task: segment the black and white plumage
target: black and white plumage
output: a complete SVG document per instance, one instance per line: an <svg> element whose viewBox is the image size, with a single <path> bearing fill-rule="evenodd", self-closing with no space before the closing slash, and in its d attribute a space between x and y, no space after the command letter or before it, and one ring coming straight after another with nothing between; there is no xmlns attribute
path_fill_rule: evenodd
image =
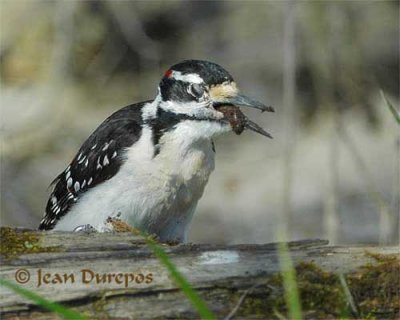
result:
<svg viewBox="0 0 400 320"><path fill-rule="evenodd" d="M45 215L40 224L39 229L72 230L82 225L89 224L99 231L107 230L107 217L117 217L135 227L159 236L162 241L185 241L187 234L187 228L197 204L202 195L209 176L214 168L214 150L212 138L221 133L232 131L232 125L217 107L222 105L249 106L272 112L272 108L239 94L232 77L221 67L211 62L195 60L188 60L171 67L165 74L161 81L157 97L153 100L127 106L114 113L95 130L84 143L68 167L53 182L54 188L47 203ZM268 136L268 134L249 120L243 126Z"/></svg>
<svg viewBox="0 0 400 320"><path fill-rule="evenodd" d="M121 151L125 148L130 146L140 138L142 120L141 119L141 107L146 103L140 103L135 105L130 105L117 111L104 121L89 137L84 143L71 163L53 182L54 188L46 207L46 214L40 225L40 229L52 229L60 218L64 216L75 202L80 198L80 196L90 189L114 176L119 169L122 163Z"/></svg>

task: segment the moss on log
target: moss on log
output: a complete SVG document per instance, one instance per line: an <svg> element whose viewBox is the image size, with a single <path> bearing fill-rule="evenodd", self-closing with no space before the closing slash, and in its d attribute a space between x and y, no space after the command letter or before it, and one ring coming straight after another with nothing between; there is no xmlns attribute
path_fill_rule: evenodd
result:
<svg viewBox="0 0 400 320"><path fill-rule="evenodd" d="M143 239L130 233L92 233L42 232L5 228L1 228L1 262L0 277L15 282L49 299L63 304L91 318L107 319L118 318L171 318L190 319L199 317L195 310L171 278L168 272L153 255ZM342 317L355 318L398 318L400 309L400 279L399 247L357 246L328 246L325 240L305 240L289 243L290 254L295 265L304 318L321 319ZM184 244L174 246L162 245L177 267L199 293L218 318L245 318L266 319L286 317L287 313L284 297L276 244L244 245L232 245ZM30 301L5 288L0 289L0 310L2 318L50 319L58 317L36 306Z"/></svg>

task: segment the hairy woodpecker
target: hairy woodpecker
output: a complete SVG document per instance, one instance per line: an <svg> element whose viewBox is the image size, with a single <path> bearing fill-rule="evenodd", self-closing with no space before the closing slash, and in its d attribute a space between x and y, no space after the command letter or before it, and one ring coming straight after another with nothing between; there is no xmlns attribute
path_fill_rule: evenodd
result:
<svg viewBox="0 0 400 320"><path fill-rule="evenodd" d="M98 231L106 231L106 222L109 217L116 217L134 227L151 234L156 234L161 241L185 241L189 224L198 202L202 195L210 174L213 170L215 153L212 138L225 132L234 131L239 134L246 128L268 136L269 134L242 114L238 107L251 107L266 111L273 111L272 108L238 93L238 89L231 75L219 65L207 61L193 60L186 60L171 67L164 75L158 87L158 93L155 99L130 105L115 112L96 129L83 144L70 164L52 183L54 187L47 203L45 214L38 229L71 231L87 224Z"/></svg>

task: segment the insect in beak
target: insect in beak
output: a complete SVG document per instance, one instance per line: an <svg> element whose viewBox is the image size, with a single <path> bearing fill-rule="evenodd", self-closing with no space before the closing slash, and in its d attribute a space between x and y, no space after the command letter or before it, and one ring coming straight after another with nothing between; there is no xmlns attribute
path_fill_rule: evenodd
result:
<svg viewBox="0 0 400 320"><path fill-rule="evenodd" d="M265 111L270 112L275 112L274 108L267 106L262 103L244 95L239 94L232 97L224 97L222 100L214 101L213 106L216 110L221 112L225 115L225 120L229 121L233 129L236 134L241 134L244 129L247 129L258 133L267 137L272 138L272 136L257 124L246 117L241 111L238 107L247 107L259 109L263 112Z"/></svg>

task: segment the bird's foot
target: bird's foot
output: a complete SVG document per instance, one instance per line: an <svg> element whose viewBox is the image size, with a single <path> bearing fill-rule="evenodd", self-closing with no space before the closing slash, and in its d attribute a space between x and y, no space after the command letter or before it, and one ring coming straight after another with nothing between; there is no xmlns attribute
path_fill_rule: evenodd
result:
<svg viewBox="0 0 400 320"><path fill-rule="evenodd" d="M86 225L81 225L76 227L73 231L74 232L79 232L92 233L97 232L96 227L95 229L92 225L88 224L84 224Z"/></svg>

